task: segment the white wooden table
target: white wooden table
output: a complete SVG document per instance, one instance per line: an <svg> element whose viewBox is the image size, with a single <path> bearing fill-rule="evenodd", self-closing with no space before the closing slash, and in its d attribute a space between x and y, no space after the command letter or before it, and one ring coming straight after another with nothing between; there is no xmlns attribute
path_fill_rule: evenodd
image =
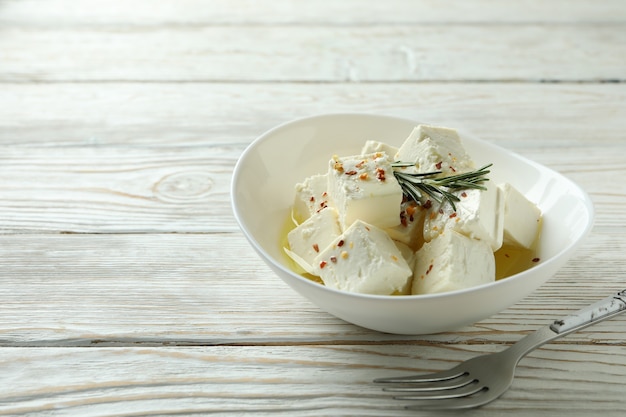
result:
<svg viewBox="0 0 626 417"><path fill-rule="evenodd" d="M621 0L437 1L418 0L268 1L224 0L0 0L0 415L92 416L199 415L412 415L370 382L375 377L445 368L477 354L498 351L550 320L626 287L626 2ZM465 129L566 174L589 192L597 209L594 230L571 262L536 292L502 313L455 332L428 336L393 336L365 330L331 317L290 290L252 252L231 215L229 189L233 165L245 147L262 132L290 119L328 112L367 112L393 115ZM542 347L521 362L513 386L501 399L466 416L618 416L626 407L626 315Z"/></svg>

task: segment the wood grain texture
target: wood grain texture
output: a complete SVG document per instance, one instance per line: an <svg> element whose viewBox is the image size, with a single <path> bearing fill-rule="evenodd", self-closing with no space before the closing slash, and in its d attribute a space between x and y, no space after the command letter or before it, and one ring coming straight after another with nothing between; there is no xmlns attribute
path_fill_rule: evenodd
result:
<svg viewBox="0 0 626 417"><path fill-rule="evenodd" d="M279 29L262 26L239 26L235 37L232 27L172 27L117 29L81 29L79 38L73 28L40 28L6 27L0 29L0 48L3 52L3 64L0 68L0 82L80 81L130 81L153 82L194 81L215 82L252 81L275 82L325 82L474 81L604 81L623 81L626 65L621 57L626 45L625 23L604 23L591 25L517 25L513 31L509 25L403 25L364 27L326 26L290 26Z"/></svg>
<svg viewBox="0 0 626 417"><path fill-rule="evenodd" d="M238 415L242 414L303 416L334 415L391 416L404 415L434 415L403 411L404 402L394 401L370 381L379 375L401 375L447 368L451 364L480 353L496 351L500 348L486 345L469 347L421 346L414 348L401 345L371 346L335 346L276 347L118 348L4 349L0 365L4 370L2 379L13 388L0 404L0 415L29 415L38 413L52 416L173 415ZM614 399L622 394L626 368L623 347L564 345L539 350L520 364L512 389L496 402L481 409L464 413L473 416L499 416L512 413L512 407L525 416L540 412L544 415L561 415L562 410L568 410L568 415L584 416L597 412L614 417L623 411ZM570 409L572 402L581 405ZM599 383L603 390L595 390Z"/></svg>
<svg viewBox="0 0 626 417"><path fill-rule="evenodd" d="M180 0L173 2L166 0L130 0L121 4L115 1L99 0L85 0L78 2L71 0L3 0L0 22L5 25L50 27L55 26L144 26L253 24L271 26L290 24L347 25L371 24L442 23L471 23L483 25L495 22L514 24L522 22L529 23L593 23L624 22L623 5L620 0L605 0L593 3L586 0L552 0L549 5L537 0L509 3L494 0L471 0L460 2L452 0L389 0L383 3L372 0L346 0L339 2L331 0L320 0L315 2L295 3L289 0L276 0L263 4L249 0Z"/></svg>
<svg viewBox="0 0 626 417"><path fill-rule="evenodd" d="M433 415L406 412L371 382L372 378L444 369L478 354L499 351L537 328L626 286L626 187L623 180L626 170L626 91L625 86L626 6L622 0L495 1L321 0L315 2L227 0L0 0L0 385L0 414L13 416L348 415L370 416ZM564 173L589 193L597 209L594 229L571 261L537 291L498 314L453 332L420 336L385 335L348 324L318 309L280 281L251 249L231 213L229 189L234 163L247 145L264 131L287 120L328 112L361 112L385 114L459 128ZM493 404L464 414L490 417L623 415L626 369L625 315L543 346L521 362L512 388Z"/></svg>
<svg viewBox="0 0 626 417"><path fill-rule="evenodd" d="M167 84L119 83L36 83L32 84L4 84L0 96L0 145L8 145L12 148L27 146L38 148L85 146L98 150L108 146L222 146L242 148L268 129L292 119L330 112L361 112L386 114L409 118L417 121L466 129L482 138L523 154L540 154L543 147L562 147L564 156L569 153L576 157L574 149L594 144L602 145L584 151L600 154L606 152L604 146L626 146L626 86L622 84L559 84L493 83L477 84L455 83L394 84L380 83L309 84L293 83L181 83Z"/></svg>

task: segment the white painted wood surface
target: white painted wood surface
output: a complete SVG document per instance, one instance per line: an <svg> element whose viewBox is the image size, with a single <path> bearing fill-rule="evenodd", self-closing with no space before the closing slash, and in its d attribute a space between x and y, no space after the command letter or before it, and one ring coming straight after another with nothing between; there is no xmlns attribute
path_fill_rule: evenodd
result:
<svg viewBox="0 0 626 417"><path fill-rule="evenodd" d="M0 415L94 416L130 415L433 415L407 412L369 382L375 377L445 368L472 355L500 350L533 329L626 286L626 160L626 4L622 1L408 1L347 1L146 0L0 0L0 410ZM229 197L230 176L237 157L258 134L281 122L322 112L356 112L389 114L462 128L564 173L590 193L598 213L594 229L574 259L540 289L511 308L457 332L416 337L381 334L352 326L324 313L282 284L250 249L232 218ZM623 415L626 374L626 315L592 327L537 350L521 362L513 387L498 401L465 414L475 416Z"/></svg>

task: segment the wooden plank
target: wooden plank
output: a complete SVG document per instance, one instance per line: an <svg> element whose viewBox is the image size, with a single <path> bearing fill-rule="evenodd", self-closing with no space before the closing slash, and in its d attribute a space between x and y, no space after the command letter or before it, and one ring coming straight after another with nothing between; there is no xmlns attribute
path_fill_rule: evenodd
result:
<svg viewBox="0 0 626 417"><path fill-rule="evenodd" d="M543 22L547 23L614 22L624 22L624 4L619 0L606 0L594 3L584 0L553 0L549 2L538 0L508 3L491 0L471 0L460 2L452 0L389 0L383 3L375 0L345 0L341 1L325 0L295 4L289 0L276 0L262 5L246 0L181 0L174 2L163 0L135 0L131 1L99 0L76 1L68 0L22 0L3 3L0 15L0 24L49 26L86 25L175 25L264 24L271 25L298 24L367 24L376 25L381 24L451 22L468 22L484 24L495 22Z"/></svg>
<svg viewBox="0 0 626 417"><path fill-rule="evenodd" d="M573 154L566 149L586 147L585 153L603 154L607 144L626 144L626 86L622 84L458 84L454 83L400 84L296 84L292 83L210 84L106 84L61 83L57 84L6 84L1 86L0 103L0 144L13 148L33 145L38 148L77 146L91 146L97 149L106 145L125 146L237 146L241 149L266 130L292 119L330 112L359 112L387 114L467 130L485 139L532 157L546 144L563 148L564 155ZM589 148L590 142L599 146Z"/></svg>
<svg viewBox="0 0 626 417"><path fill-rule="evenodd" d="M3 53L0 82L102 81L185 82L195 81L216 82L232 81L297 82L460 81L538 81L545 80L594 82L601 81L623 81L626 67L622 54L626 46L626 33L623 22L579 25L522 24L512 27L506 24L480 25L409 25L345 27L341 26L286 26L280 28L252 25L232 27L226 26L123 28L81 28L79 37L73 28L0 27L0 49ZM580 65L591 61L594 65Z"/></svg>
<svg viewBox="0 0 626 417"><path fill-rule="evenodd" d="M292 290L267 268L240 234L213 234L71 235L0 235L0 258L2 262L0 285L0 346L38 346L228 345L349 343L395 341L426 343L460 344L507 343L518 339L524 334L623 288L624 242L605 235L592 234L577 256L554 277L532 295L505 311L456 333L416 337L381 334L350 325L323 312ZM623 344L622 328L626 322L625 315L568 337L568 343Z"/></svg>
<svg viewBox="0 0 626 417"><path fill-rule="evenodd" d="M3 181L0 191L4 231L18 230L25 232L36 230L109 233L114 232L203 232L236 230L231 213L229 188L233 165L242 149L225 146L200 148L135 149L90 147L41 149L3 148L3 161L0 171Z"/></svg>
<svg viewBox="0 0 626 417"><path fill-rule="evenodd" d="M444 369L461 360L483 353L498 351L501 346L409 346L405 345L335 346L290 346L167 348L116 348L0 349L0 367L5 388L0 395L0 415L46 414L52 416L96 416L113 414L166 416L197 414L226 415L250 413L257 415L287 414L291 416L345 415L399 416L424 414L402 410L406 402L396 401L371 382L374 377L409 374ZM512 388L497 401L480 409L480 416L499 416L521 409L528 415L559 413L566 409L571 416L587 416L593 413L618 417L624 411L623 382L626 377L626 355L622 346L588 346L560 344L545 346L520 362Z"/></svg>

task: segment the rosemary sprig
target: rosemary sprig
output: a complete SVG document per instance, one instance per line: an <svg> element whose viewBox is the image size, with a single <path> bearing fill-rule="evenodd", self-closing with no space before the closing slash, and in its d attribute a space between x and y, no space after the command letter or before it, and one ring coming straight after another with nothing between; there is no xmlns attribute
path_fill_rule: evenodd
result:
<svg viewBox="0 0 626 417"><path fill-rule="evenodd" d="M476 189L485 190L487 188L481 184L489 179L485 176L491 172L487 169L493 165L491 163L476 170L444 177L434 177L442 173L442 171L436 171L424 173L409 173L397 170L393 172L404 193L411 199L420 204L424 203L423 199L425 194L440 204L445 201L451 204L454 211L456 211L455 202L460 201L459 197L451 192L466 189ZM392 165L395 168L414 166L414 164L410 163L397 162Z"/></svg>

